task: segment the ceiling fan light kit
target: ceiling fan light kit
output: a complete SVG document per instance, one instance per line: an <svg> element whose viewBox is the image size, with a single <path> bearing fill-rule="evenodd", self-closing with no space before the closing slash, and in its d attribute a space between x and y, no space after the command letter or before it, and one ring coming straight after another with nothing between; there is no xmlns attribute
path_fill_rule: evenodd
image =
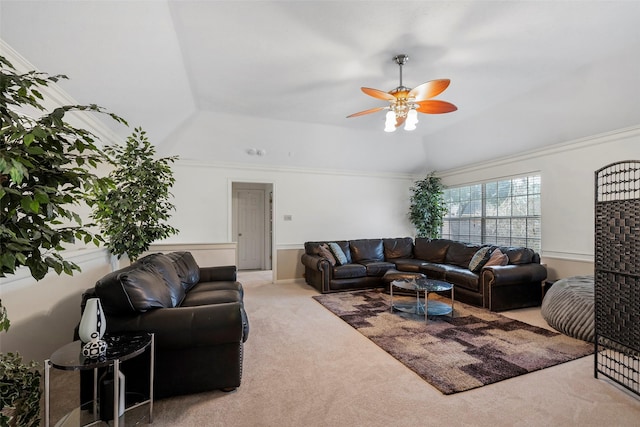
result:
<svg viewBox="0 0 640 427"><path fill-rule="evenodd" d="M404 123L404 129L408 131L414 130L418 121L417 113L432 114L440 114L456 111L457 107L449 102L429 99L441 94L450 84L450 79L441 79L429 81L418 86L413 89L403 86L402 75L402 68L406 63L409 57L405 54L394 56L394 61L399 65L400 73L399 86L388 92L366 87L360 88L364 93L375 98L388 101L390 105L386 107L379 107L373 108L349 115L347 118L356 117L384 110L389 110L385 117L385 132L393 132Z"/></svg>

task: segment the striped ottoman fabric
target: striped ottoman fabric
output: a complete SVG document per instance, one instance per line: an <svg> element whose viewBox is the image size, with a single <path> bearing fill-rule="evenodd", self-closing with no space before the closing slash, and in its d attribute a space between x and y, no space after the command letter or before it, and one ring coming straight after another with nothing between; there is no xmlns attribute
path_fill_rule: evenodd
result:
<svg viewBox="0 0 640 427"><path fill-rule="evenodd" d="M542 302L541 311L543 317L550 326L562 333L575 338L590 342L594 342L594 278L591 274L587 276L575 276L559 280L547 291Z"/></svg>

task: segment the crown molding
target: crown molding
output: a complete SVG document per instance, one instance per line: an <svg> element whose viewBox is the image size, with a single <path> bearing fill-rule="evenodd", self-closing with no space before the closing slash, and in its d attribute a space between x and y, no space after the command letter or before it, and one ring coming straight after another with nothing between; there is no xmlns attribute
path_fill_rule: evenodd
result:
<svg viewBox="0 0 640 427"><path fill-rule="evenodd" d="M73 120L78 122L77 126L87 129L96 137L98 145L113 144L117 144L123 139L102 122L98 120L90 114L79 112L72 112ZM50 82L48 86L39 88L45 99L56 106L71 105L79 105L80 103L73 98L56 83ZM3 56L12 63L18 73L27 73L34 70L40 71L36 67L9 45L4 40L0 39L0 51Z"/></svg>
<svg viewBox="0 0 640 427"><path fill-rule="evenodd" d="M441 178L458 174L488 169L512 163L541 157L559 153L582 149L590 146L609 143L624 139L636 137L640 137L640 125L637 125L608 132L594 135L524 152L495 159L491 161L479 162L460 167L437 172L437 176Z"/></svg>
<svg viewBox="0 0 640 427"><path fill-rule="evenodd" d="M178 164L191 167L214 168L240 170L281 173L311 174L318 175L350 176L406 180L413 180L414 176L409 173L393 173L345 170L337 170L317 168L286 167L274 165L253 165L244 163L224 162L210 162L206 161L180 157L176 162Z"/></svg>

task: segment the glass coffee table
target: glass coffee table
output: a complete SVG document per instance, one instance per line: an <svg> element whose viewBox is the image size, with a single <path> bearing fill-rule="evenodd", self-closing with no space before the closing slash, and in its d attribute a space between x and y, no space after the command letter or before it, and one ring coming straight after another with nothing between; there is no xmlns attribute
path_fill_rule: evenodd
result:
<svg viewBox="0 0 640 427"><path fill-rule="evenodd" d="M412 314L425 315L425 323L428 323L428 316L440 316L450 314L452 318L454 314L454 285L444 281L426 278L420 278L418 279L408 279L392 281L390 287L390 307L391 311L396 310ZM393 292L394 287L416 292L416 303L398 302L394 303ZM451 297L451 304L438 301L429 301L429 293L436 292L445 292L449 290ZM420 293L424 291L424 304L421 300Z"/></svg>

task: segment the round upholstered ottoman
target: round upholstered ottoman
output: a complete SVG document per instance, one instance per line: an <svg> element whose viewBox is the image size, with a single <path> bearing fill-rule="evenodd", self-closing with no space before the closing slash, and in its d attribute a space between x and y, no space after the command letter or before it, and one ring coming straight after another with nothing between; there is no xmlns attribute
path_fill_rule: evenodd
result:
<svg viewBox="0 0 640 427"><path fill-rule="evenodd" d="M546 293L542 302L541 311L543 317L549 325L560 332L575 338L590 342L594 342L594 276L575 276L556 281Z"/></svg>

